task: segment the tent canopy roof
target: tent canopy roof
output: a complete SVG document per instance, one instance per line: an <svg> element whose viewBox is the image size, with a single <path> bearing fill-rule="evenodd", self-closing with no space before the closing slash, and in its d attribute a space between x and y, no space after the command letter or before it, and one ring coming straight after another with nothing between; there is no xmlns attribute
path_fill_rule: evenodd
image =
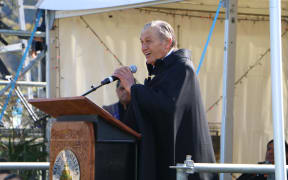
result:
<svg viewBox="0 0 288 180"><path fill-rule="evenodd" d="M171 3L162 5L157 5L154 7L159 7L164 8L189 10L200 11L215 12L218 6L219 2L219 0L186 0L179 2L175 3ZM265 15L269 15L269 1L271 0L240 0L242 1L238 1L238 13L246 14ZM288 0L281 0L282 4L282 16L287 16L288 14Z"/></svg>
<svg viewBox="0 0 288 180"><path fill-rule="evenodd" d="M58 10L87 10L98 9L118 7L135 6L149 6L157 4L167 3L179 1L181 0L104 0L106 1L100 0L80 0L82 1L76 0L60 0L62 1L56 0L40 0L37 4L36 6L41 9Z"/></svg>
<svg viewBox="0 0 288 180"><path fill-rule="evenodd" d="M219 0L104 0L106 1L100 0L60 0L40 0L36 6L41 9L46 9L60 11L73 11L76 16L78 11L81 15L85 10L89 12L88 14L100 12L105 12L115 10L131 8L142 7L153 7L171 9L192 10L194 11L215 12L218 6ZM245 14L265 15L269 15L269 0L242 0L238 2L238 12ZM286 8L288 4L288 0L282 0L282 16L288 16L288 8Z"/></svg>

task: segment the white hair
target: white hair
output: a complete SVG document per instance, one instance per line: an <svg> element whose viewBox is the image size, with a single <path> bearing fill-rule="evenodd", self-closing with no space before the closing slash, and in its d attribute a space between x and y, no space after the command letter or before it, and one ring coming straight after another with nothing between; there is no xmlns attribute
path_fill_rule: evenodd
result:
<svg viewBox="0 0 288 180"><path fill-rule="evenodd" d="M175 36L174 31L171 25L168 23L164 21L158 20L154 21L152 21L146 24L143 29L142 32L147 29L151 27L156 27L159 31L158 30L161 39L172 39L171 49L172 48L176 48L177 44L177 42Z"/></svg>

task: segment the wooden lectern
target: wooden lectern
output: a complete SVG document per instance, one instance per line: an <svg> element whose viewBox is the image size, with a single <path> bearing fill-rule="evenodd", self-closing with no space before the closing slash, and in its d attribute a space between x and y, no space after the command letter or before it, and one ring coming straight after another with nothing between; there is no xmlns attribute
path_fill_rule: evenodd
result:
<svg viewBox="0 0 288 180"><path fill-rule="evenodd" d="M34 99L28 100L32 105L52 116L56 118L56 122L53 123L51 130L50 153L50 180L55 179L71 179L92 180L96 179L103 180L109 180L113 179L122 180L133 180L137 179L137 141L142 136L115 118L109 113L92 102L86 97L75 97L48 99Z"/></svg>

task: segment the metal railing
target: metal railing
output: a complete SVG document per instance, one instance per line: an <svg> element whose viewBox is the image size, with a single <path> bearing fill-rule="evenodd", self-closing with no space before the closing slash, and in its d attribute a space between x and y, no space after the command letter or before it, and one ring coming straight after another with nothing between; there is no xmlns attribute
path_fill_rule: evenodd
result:
<svg viewBox="0 0 288 180"><path fill-rule="evenodd" d="M41 82L25 81L17 81L16 83L17 85L26 86L42 87L45 87L47 83L45 82ZM6 80L0 80L0 85L7 85L11 83L10 81Z"/></svg>
<svg viewBox="0 0 288 180"><path fill-rule="evenodd" d="M44 133L42 129L38 128L30 129L8 129L0 128L0 133L1 137L9 137L13 135L14 137L18 137L23 136L24 133L26 137L43 137Z"/></svg>
<svg viewBox="0 0 288 180"><path fill-rule="evenodd" d="M30 31L18 30L1 29L0 29L0 34L8 35L12 35L19 36L29 37L31 36L31 32ZM35 37L44 37L46 36L45 32L41 32L38 31L35 33Z"/></svg>
<svg viewBox="0 0 288 180"><path fill-rule="evenodd" d="M178 180L188 180L188 175L191 174L203 172L218 173L252 173L267 174L271 174L275 173L275 165L261 164L232 164L224 163L226 164L208 163L196 163L195 164L193 160L191 160L191 156L187 155L186 159L184 162L184 164L180 164L180 163L175 166L170 166L170 168L176 169L177 173L176 178ZM288 168L286 164L286 172Z"/></svg>
<svg viewBox="0 0 288 180"><path fill-rule="evenodd" d="M0 170L31 170L35 169L40 170L49 170L50 163L48 162L0 162Z"/></svg>

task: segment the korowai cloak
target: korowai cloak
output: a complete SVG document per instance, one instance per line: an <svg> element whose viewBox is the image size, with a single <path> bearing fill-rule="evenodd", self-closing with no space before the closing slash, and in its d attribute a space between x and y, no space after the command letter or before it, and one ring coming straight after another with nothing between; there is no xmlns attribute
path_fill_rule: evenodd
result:
<svg viewBox="0 0 288 180"><path fill-rule="evenodd" d="M139 171L139 180L176 180L176 170L168 168L179 163L183 163L187 155L192 155L192 159L197 163L203 162L208 163L215 163L214 153L204 108L202 101L198 79L195 73L190 56L190 50L181 49L173 52L162 60L157 60L154 67L147 65L149 74L155 76L151 79L146 79L144 85L136 84L131 87L131 101L126 118L126 123L141 133L142 137L140 144ZM217 175L210 173L196 173L189 176L189 180L207 180L216 179Z"/></svg>

